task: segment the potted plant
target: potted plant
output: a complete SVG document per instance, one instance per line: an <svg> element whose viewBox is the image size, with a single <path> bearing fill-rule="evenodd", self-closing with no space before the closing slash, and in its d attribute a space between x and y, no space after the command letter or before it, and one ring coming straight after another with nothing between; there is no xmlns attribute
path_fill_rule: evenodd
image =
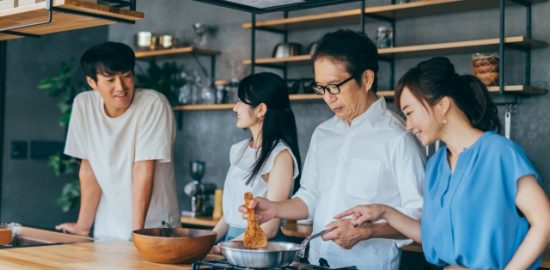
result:
<svg viewBox="0 0 550 270"><path fill-rule="evenodd" d="M74 59L62 62L58 74L46 78L40 81L37 86L39 90L46 91L50 97L59 98L57 106L61 114L59 121L59 125L66 130L69 123L73 100L77 94L85 90L85 84L80 74L78 74L78 69ZM60 152L51 156L48 162L48 166L52 168L56 176L70 176L73 180L65 184L62 190L62 194L57 198L56 202L61 208L63 212L67 212L79 202L80 198L80 185L77 173L79 163L77 159L65 155Z"/></svg>

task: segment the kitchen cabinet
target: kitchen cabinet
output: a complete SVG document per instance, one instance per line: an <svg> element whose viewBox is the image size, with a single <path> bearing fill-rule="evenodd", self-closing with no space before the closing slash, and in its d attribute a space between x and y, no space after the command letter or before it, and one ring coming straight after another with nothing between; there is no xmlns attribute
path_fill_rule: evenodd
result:
<svg viewBox="0 0 550 270"><path fill-rule="evenodd" d="M47 0L36 3L0 10L0 41L14 39L27 36L30 37L38 37L42 35L79 29L107 25L116 22L134 23L139 20L143 19L144 15L142 12L105 5L83 0ZM51 2L51 8L47 9L47 4ZM24 25L31 25L33 26L21 27Z"/></svg>
<svg viewBox="0 0 550 270"><path fill-rule="evenodd" d="M489 92L503 94L521 94L530 95L547 93L546 89L530 86L530 50L547 47L548 43L531 38L531 4L545 1L541 0L515 1L495 0L432 0L370 7L355 9L294 17L288 17L288 13L284 13L286 18L256 21L254 14L251 23L243 23L242 28L251 30L253 39L257 30L269 31L283 34L286 43L289 30L306 29L340 25L363 24L367 21L383 21L391 23L395 31L395 21L399 19L463 12L476 10L500 8L500 20L499 36L492 38L452 42L421 44L391 47L379 49L381 61L391 62L390 88L393 88L394 80L394 62L400 58L450 54L471 53L478 51L498 51L501 60L500 75L502 88L498 86L489 86ZM504 84L504 47L526 52L526 65L525 82L521 84L508 85ZM513 36L505 37L504 32L504 12L505 4L523 4L527 10L526 30L524 36ZM300 55L281 58L255 58L254 41L252 47L251 59L246 59L242 62L253 67L259 66L282 69L286 77L287 67L293 64L311 62L311 55ZM393 89L382 89L377 92L382 96L393 97Z"/></svg>

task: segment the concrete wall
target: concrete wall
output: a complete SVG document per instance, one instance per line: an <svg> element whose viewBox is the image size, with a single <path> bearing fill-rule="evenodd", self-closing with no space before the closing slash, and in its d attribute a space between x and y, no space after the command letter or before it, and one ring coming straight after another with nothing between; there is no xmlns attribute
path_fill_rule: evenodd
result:
<svg viewBox="0 0 550 270"><path fill-rule="evenodd" d="M58 101L47 96L47 93L39 91L36 86L41 79L57 74L62 61L72 58L78 60L82 52L82 48L86 47L90 44L107 40L107 27L96 28L44 36L38 39L28 38L7 41L7 58L6 71L5 123L1 204L1 222L8 222L14 221L27 225L46 227L51 227L60 222L70 219L76 219L76 210L66 214L55 203L55 199L61 194L61 190L64 183L73 179L55 177L52 169L47 167L47 159L30 159L28 154L31 148L27 148L27 159L10 159L11 141L25 141L28 145L30 141L64 141L64 129L59 126L58 119L60 115L57 106Z"/></svg>
<svg viewBox="0 0 550 270"><path fill-rule="evenodd" d="M107 39L133 44L135 32L148 31L173 34L186 42L192 39L192 23L199 22L216 27L218 31L210 40L211 48L220 50L223 54L217 58L217 79L226 79L236 76L232 70L233 64L250 56L250 32L241 28L241 24L250 20L250 14L187 0L158 0L154 1L140 1L137 8L145 12L146 18L135 25L115 24L108 28L90 29L48 36L35 40L29 38L8 42L8 52L6 98L6 133L4 141L4 156L2 188L2 221L13 220L38 225L51 226L67 217L52 203L58 195L64 181L53 177L45 161L13 160L9 159L9 145L12 140L62 139L63 131L57 127L57 112L55 102L36 90L35 86L38 80L55 72L61 60L71 56L79 57L84 47ZM229 163L228 154L231 144L247 137L249 132L235 128L235 114L229 110L218 111L195 111L182 113L183 128L177 134L175 157L178 189L182 208L189 208L188 199L183 192L183 186L190 180L188 162L198 158L207 162L205 181L214 182L222 186ZM424 17L397 22L396 42L402 45L498 37L497 9ZM550 95L521 98L512 119L512 135L525 149L545 179L550 179L549 157L544 154L550 147L548 121L544 115L550 114ZM322 101L293 103L292 107L297 117L300 147L303 159L307 150L311 133L318 124L332 115ZM550 49L533 50L532 83L536 86L550 88L548 75L550 68L544 61L550 57ZM545 15L550 13L550 2L536 4L533 13L533 36L550 42L550 32L544 31L550 27L550 21ZM257 57L269 57L275 44L282 41L281 37L272 33L257 32ZM507 13L507 29L510 34L522 34L524 23L524 11L513 6ZM339 27L295 31L290 34L290 41L299 42L306 46L326 32ZM450 55L460 73L470 72L470 54ZM293 65L289 70L289 78L312 77L311 65ZM509 60L508 73L509 83L521 82L522 65ZM407 69L425 58L404 58L397 61L396 78L402 75ZM357 3L296 12L290 15L359 7ZM189 70L197 69L191 57L175 57L167 60L177 60ZM388 87L388 66L382 63L380 75L382 88ZM366 32L373 36L379 23L368 23ZM281 13L259 16L258 20L275 17L282 17ZM521 63L521 54L511 53L509 58ZM208 68L209 58L199 58ZM368 2L368 4L383 4L382 0ZM546 191L550 193L550 184L545 184ZM74 211L68 217L76 218ZM351 25L355 29L359 29L359 25Z"/></svg>

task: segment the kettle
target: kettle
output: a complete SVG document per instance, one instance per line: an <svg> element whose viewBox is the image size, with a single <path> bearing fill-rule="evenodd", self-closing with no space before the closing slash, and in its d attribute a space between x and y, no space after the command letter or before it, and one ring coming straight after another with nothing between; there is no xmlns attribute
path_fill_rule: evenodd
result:
<svg viewBox="0 0 550 270"><path fill-rule="evenodd" d="M275 47L272 54L272 57L277 58L282 58L291 56L298 55L300 54L302 49L302 45L298 43L280 43L275 46Z"/></svg>

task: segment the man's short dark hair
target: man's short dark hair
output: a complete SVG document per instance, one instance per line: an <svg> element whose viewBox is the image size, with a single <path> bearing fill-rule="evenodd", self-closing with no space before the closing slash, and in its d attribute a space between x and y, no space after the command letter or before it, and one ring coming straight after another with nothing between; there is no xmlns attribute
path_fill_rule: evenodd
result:
<svg viewBox="0 0 550 270"><path fill-rule="evenodd" d="M361 76L366 69L371 70L375 75L375 79L373 83L372 89L375 93L377 89L377 73L379 68L378 63L378 56L377 47L365 33L355 31L348 29L342 29L325 34L318 42L317 48L312 57L312 61L316 61L319 57L326 56L331 57L337 60L344 62L346 66L346 71L351 74L359 85L362 83Z"/></svg>
<svg viewBox="0 0 550 270"><path fill-rule="evenodd" d="M88 49L82 56L80 61L81 67L85 75L90 77L97 82L97 76L98 72L108 74L113 74L119 72L124 72L131 71L133 74L135 63L135 55L133 50L125 44L116 42L104 42Z"/></svg>

